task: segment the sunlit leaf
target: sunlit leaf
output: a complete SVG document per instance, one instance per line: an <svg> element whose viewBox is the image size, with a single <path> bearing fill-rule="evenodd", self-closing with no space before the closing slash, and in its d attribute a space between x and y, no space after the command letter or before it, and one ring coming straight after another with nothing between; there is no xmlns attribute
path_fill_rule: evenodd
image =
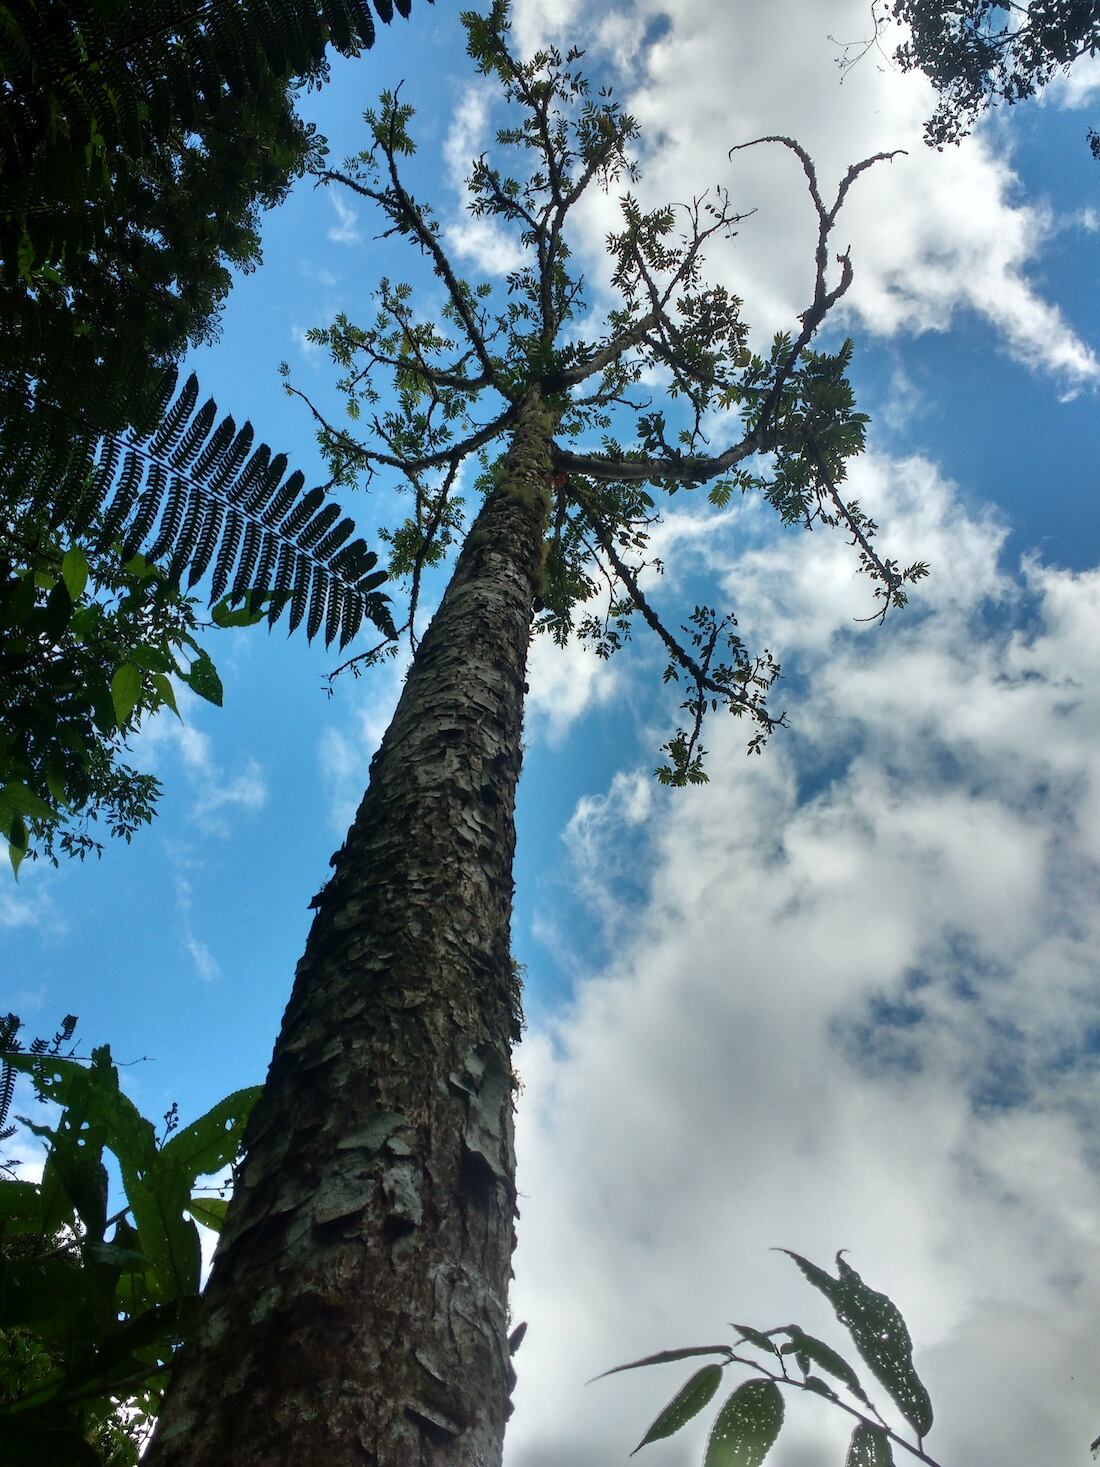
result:
<svg viewBox="0 0 1100 1467"><path fill-rule="evenodd" d="M784 1417L784 1406L780 1390L773 1382L765 1380L750 1380L738 1387L721 1408L710 1433L704 1459L704 1467L760 1467L778 1436Z"/></svg>
<svg viewBox="0 0 1100 1467"><path fill-rule="evenodd" d="M142 685L141 670L134 662L127 662L118 668L111 681L111 697L118 726L122 729L128 723L141 695Z"/></svg>

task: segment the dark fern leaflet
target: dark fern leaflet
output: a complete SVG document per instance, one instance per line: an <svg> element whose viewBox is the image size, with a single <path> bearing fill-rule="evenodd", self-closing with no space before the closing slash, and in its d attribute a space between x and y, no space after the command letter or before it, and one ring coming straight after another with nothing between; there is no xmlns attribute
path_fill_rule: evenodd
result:
<svg viewBox="0 0 1100 1467"><path fill-rule="evenodd" d="M299 469L287 475L288 458L255 441L250 422L238 430L231 416L220 419L212 397L196 411L200 386L192 373L172 401L173 377L166 384L156 428L103 436L96 451L90 484L60 503L48 503L49 475L40 484L41 507L74 534L91 536L99 550L120 543L124 560L142 551L152 562L168 561L169 577L191 590L213 565L209 599L212 605L227 593L235 603L255 592L271 596L267 619L273 626L288 605L291 634L304 621L310 641L323 627L325 644L347 645L367 618L386 636L395 635L387 598L378 588L389 578L361 537L353 539L355 524L318 486L303 493L305 478Z"/></svg>
<svg viewBox="0 0 1100 1467"><path fill-rule="evenodd" d="M16 1073L5 1057L9 1054L21 1052L24 1047L18 1036L22 1026L22 1020L12 1012L0 1017L0 1145L16 1133L16 1125L7 1124L14 1092ZM29 1052L33 1055L59 1055L63 1046L71 1042L78 1021L75 1015L66 1015L51 1041L39 1037L32 1041ZM14 1179L17 1162L0 1159L0 1178Z"/></svg>

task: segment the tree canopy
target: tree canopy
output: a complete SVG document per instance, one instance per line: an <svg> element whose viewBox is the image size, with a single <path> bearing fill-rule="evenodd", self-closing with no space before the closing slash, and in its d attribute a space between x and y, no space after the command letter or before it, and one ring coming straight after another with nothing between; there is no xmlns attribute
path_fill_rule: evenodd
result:
<svg viewBox="0 0 1100 1467"><path fill-rule="evenodd" d="M895 56L905 70L920 69L936 87L941 98L925 129L926 141L938 148L957 142L969 132L979 114L988 106L1012 105L1029 98L1080 58L1095 56L1100 48L1100 7L1092 0L1033 0L1026 5L1010 0L958 0L946 5L937 0L890 0L881 11L908 27L911 35L896 48ZM1087 134L1094 157L1100 158L1100 135L1092 128Z"/></svg>

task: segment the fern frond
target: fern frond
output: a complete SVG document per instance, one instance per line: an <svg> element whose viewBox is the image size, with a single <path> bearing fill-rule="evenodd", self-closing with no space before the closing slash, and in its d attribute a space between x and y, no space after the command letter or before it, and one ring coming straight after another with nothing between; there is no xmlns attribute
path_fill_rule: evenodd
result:
<svg viewBox="0 0 1100 1467"><path fill-rule="evenodd" d="M228 586L234 599L256 590L274 593L268 617L272 625L287 604L291 633L304 623L310 640L323 629L326 643L354 636L366 616L388 635L393 629L386 598L376 589L386 576L376 571L377 557L361 539L351 539L355 525L319 486L304 491L305 477L299 469L288 473L288 457L260 444L249 454L255 436L249 423L238 432L231 417L219 421L215 402L210 398L198 409L199 385L192 374L167 409L160 424L145 434L133 430L103 439L94 455L94 469L67 505L65 523L72 533L93 535L100 549L120 540L126 559L141 551L154 563L165 563L169 579L193 589L213 566L210 603L220 600Z"/></svg>

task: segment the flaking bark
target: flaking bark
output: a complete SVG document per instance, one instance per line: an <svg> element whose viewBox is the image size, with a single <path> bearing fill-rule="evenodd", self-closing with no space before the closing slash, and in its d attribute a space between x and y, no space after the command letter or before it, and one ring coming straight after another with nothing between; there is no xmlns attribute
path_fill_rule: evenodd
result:
<svg viewBox="0 0 1100 1467"><path fill-rule="evenodd" d="M510 947L515 788L520 766L524 673L548 502L552 418L535 389L521 406L504 473L469 534L444 599L417 653L393 721L373 762L367 791L320 901L265 1087L246 1139L247 1155L220 1243L197 1335L177 1366L146 1467L343 1467L494 1466L498 1461L512 1378L507 1342L506 1291L514 1240L513 1083L510 1050L520 1019Z"/></svg>

